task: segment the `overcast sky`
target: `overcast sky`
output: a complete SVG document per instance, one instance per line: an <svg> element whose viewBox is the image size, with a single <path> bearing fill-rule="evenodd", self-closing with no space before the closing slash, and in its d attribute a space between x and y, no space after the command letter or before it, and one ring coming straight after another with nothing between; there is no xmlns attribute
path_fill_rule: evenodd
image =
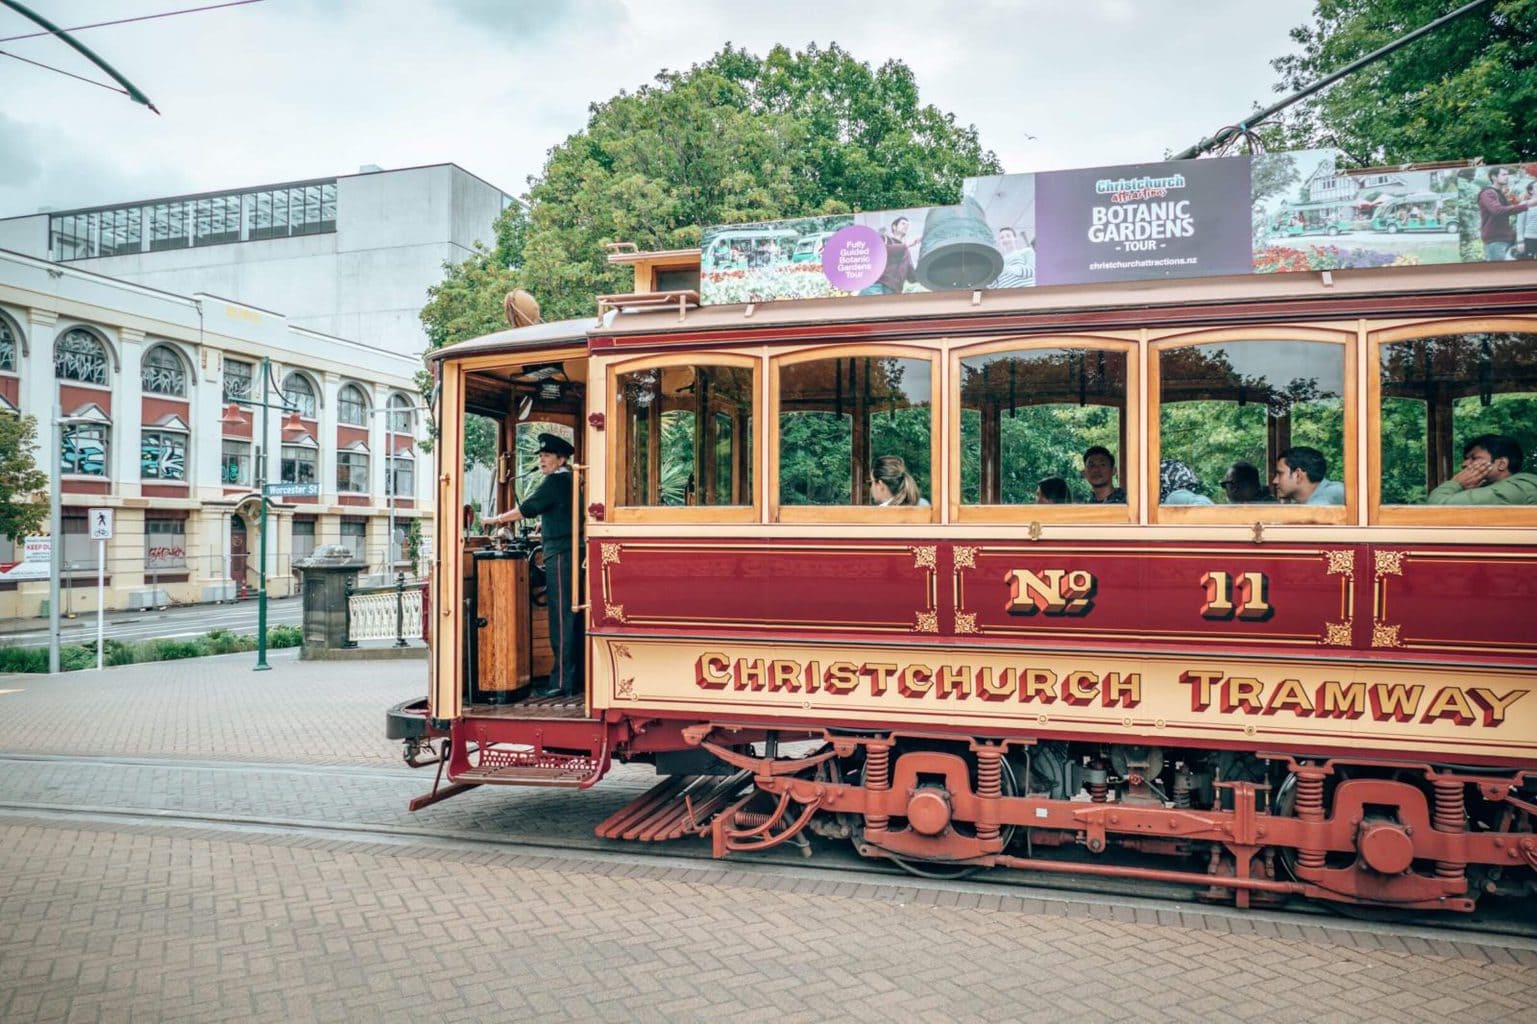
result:
<svg viewBox="0 0 1537 1024"><path fill-rule="evenodd" d="M362 163L394 168L452 161L515 195L541 170L548 150L585 125L588 104L647 83L662 68L680 69L708 58L729 41L762 55L772 45L839 44L863 61L906 61L917 77L922 99L973 125L1010 172L1156 160L1199 140L1274 94L1270 60L1293 50L1287 30L1308 20L1312 0L987 0L861 3L785 0L764 4L675 0L267 0L247 6L81 32L78 36L155 101L161 117L119 95L0 56L0 216L356 172ZM30 7L64 27L213 3L219 0L29 0ZM102 74L55 39L0 41L0 49L96 78ZM0 38L32 30L20 16L0 7Z"/></svg>

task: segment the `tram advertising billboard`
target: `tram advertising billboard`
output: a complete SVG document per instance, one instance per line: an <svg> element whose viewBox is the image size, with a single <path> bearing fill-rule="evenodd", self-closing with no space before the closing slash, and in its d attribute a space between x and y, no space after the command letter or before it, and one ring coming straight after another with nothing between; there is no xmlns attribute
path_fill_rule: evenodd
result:
<svg viewBox="0 0 1537 1024"><path fill-rule="evenodd" d="M708 228L701 241L701 298L704 305L952 290L978 290L1206 276L1537 258L1537 165L1339 172L1340 155L1332 151L1306 151L966 179L957 205L844 214Z"/></svg>
<svg viewBox="0 0 1537 1024"><path fill-rule="evenodd" d="M1537 259L1537 165L1501 165L1490 167L1382 168L1365 171L1340 170L1341 157L1335 150L1258 154L1250 160L1253 198L1254 271L1260 273Z"/></svg>

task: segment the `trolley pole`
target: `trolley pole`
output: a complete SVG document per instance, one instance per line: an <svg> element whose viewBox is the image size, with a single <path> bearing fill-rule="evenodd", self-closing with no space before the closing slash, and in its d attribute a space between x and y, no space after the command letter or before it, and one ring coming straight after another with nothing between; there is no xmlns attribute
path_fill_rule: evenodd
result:
<svg viewBox="0 0 1537 1024"><path fill-rule="evenodd" d="M270 429L270 411L274 406L290 413L297 413L300 409L280 395L276 403L272 402L270 358L263 357L260 364L262 383L262 400L232 396L228 399L235 404L253 407L259 406L262 410L261 429L254 480L260 502L259 530L258 607L257 662L252 671L265 671L270 669L267 658L268 508L270 502L268 476Z"/></svg>

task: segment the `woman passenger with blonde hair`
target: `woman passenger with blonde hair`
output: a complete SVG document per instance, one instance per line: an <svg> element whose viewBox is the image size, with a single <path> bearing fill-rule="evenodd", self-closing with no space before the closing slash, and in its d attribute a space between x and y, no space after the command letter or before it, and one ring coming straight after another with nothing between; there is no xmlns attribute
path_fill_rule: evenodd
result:
<svg viewBox="0 0 1537 1024"><path fill-rule="evenodd" d="M871 468L869 483L871 501L879 507L896 506L908 506L927 507L930 503L920 495L917 485L908 470L903 459L893 454L877 458Z"/></svg>

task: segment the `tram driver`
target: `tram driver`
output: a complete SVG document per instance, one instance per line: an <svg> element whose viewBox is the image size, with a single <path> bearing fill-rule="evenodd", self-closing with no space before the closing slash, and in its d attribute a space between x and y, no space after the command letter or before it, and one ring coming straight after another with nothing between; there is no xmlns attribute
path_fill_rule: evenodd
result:
<svg viewBox="0 0 1537 1024"><path fill-rule="evenodd" d="M568 463L574 452L573 446L558 435L539 433L538 464L543 479L534 493L504 513L484 518L483 525L494 526L537 517L540 522L540 532L545 562L546 595L550 642L554 658L554 665L548 683L538 696L573 696L577 693L579 652L576 630L577 616L572 610L571 582L573 549L572 522L573 483Z"/></svg>

